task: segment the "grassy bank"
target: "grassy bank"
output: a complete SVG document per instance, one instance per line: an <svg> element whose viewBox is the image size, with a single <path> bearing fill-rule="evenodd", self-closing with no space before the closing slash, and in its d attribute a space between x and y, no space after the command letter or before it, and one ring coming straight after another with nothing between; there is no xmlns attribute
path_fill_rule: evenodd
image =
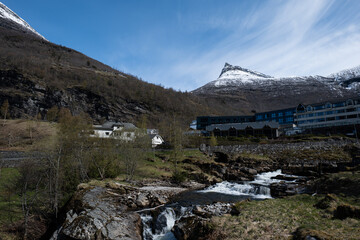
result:
<svg viewBox="0 0 360 240"><path fill-rule="evenodd" d="M218 233L221 233L222 239L304 239L308 235L316 237L319 239L360 239L360 191L358 191L360 179L360 171L344 172L329 174L315 182L318 186L318 191L324 194L308 195L306 194L276 199L270 199L262 201L243 201L236 204L236 208L239 214L235 216L228 215L219 217L212 217L212 224Z"/></svg>
<svg viewBox="0 0 360 240"><path fill-rule="evenodd" d="M292 239L294 232L298 229L310 231L321 239L360 239L360 220L353 218L347 218L343 220L333 218L333 215L325 210L316 208L314 205L322 199L322 196L300 195L279 199L273 199L262 201L253 201L238 203L238 208L240 212L239 216L230 216L214 217L212 220L214 225L217 226L217 231L221 232L225 239Z"/></svg>
<svg viewBox="0 0 360 240"><path fill-rule="evenodd" d="M0 150L15 151L32 151L41 150L45 144L48 144L56 135L56 124L44 121L29 120L21 119L15 120L1 120L0 125Z"/></svg>
<svg viewBox="0 0 360 240"><path fill-rule="evenodd" d="M4 232L4 228L22 219L23 215L22 216L21 202L20 198L16 191L16 185L15 187L16 180L19 175L18 169L12 168L1 168L0 183L0 239L15 239L15 236L11 236L13 235L8 232Z"/></svg>

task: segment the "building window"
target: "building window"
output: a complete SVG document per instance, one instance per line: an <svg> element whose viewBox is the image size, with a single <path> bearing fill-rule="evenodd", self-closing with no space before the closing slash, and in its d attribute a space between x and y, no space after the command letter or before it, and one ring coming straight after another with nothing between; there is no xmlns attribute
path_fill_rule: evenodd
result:
<svg viewBox="0 0 360 240"><path fill-rule="evenodd" d="M349 99L349 101L348 99L346 103L348 104L346 105L353 105L353 103L354 105L353 100Z"/></svg>
<svg viewBox="0 0 360 240"><path fill-rule="evenodd" d="M341 107L345 106L345 103L343 102L339 102L341 103L335 103L334 102L333 107Z"/></svg>
<svg viewBox="0 0 360 240"><path fill-rule="evenodd" d="M272 113L271 116L272 118L276 118L276 113Z"/></svg>
<svg viewBox="0 0 360 240"><path fill-rule="evenodd" d="M356 108L350 108L345 110L347 111L345 112L351 112L356 111Z"/></svg>
<svg viewBox="0 0 360 240"><path fill-rule="evenodd" d="M327 110L326 115L330 115L333 114L333 111L328 111Z"/></svg>
<svg viewBox="0 0 360 240"><path fill-rule="evenodd" d="M288 111L284 114L287 116L293 115L293 112L292 111Z"/></svg>
<svg viewBox="0 0 360 240"><path fill-rule="evenodd" d="M314 115L318 116L323 116L324 114L324 112L319 112Z"/></svg>
<svg viewBox="0 0 360 240"><path fill-rule="evenodd" d="M235 128L233 127L232 126L229 130L229 136L236 136L237 134L237 132Z"/></svg>
<svg viewBox="0 0 360 240"><path fill-rule="evenodd" d="M331 108L332 106L332 104L330 103L328 103L324 106L327 108Z"/></svg>
<svg viewBox="0 0 360 240"><path fill-rule="evenodd" d="M293 122L293 117L287 117L286 120L286 122Z"/></svg>
<svg viewBox="0 0 360 240"><path fill-rule="evenodd" d="M283 123L283 118L279 118L279 121L278 121L280 124Z"/></svg>
<svg viewBox="0 0 360 240"><path fill-rule="evenodd" d="M312 111L314 109L310 106L308 106L307 109L307 111Z"/></svg>
<svg viewBox="0 0 360 240"><path fill-rule="evenodd" d="M278 117L282 117L283 115L282 111L281 113L280 111L278 114Z"/></svg>
<svg viewBox="0 0 360 240"><path fill-rule="evenodd" d="M343 109L339 110L337 110L336 113L344 113L346 111Z"/></svg>
<svg viewBox="0 0 360 240"><path fill-rule="evenodd" d="M357 115L348 115L347 118L349 119L353 118L357 118Z"/></svg>
<svg viewBox="0 0 360 240"><path fill-rule="evenodd" d="M325 108L325 106L323 105L318 105L320 106L316 106L312 109L316 110L320 110Z"/></svg>
<svg viewBox="0 0 360 240"><path fill-rule="evenodd" d="M256 118L258 120L262 120L263 118L263 116L261 115L257 115Z"/></svg>

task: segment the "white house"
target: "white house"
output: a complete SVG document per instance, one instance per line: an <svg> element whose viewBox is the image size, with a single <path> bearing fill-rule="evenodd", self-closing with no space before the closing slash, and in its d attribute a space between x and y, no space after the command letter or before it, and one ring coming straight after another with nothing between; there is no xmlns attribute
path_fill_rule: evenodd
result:
<svg viewBox="0 0 360 240"><path fill-rule="evenodd" d="M135 136L135 132L137 128L136 126L131 123L115 122L107 121L109 122L106 122L102 125L95 125L93 126L94 130L93 134L91 136L95 137L104 138L112 138L119 139L127 141L131 141L134 140Z"/></svg>
<svg viewBox="0 0 360 240"><path fill-rule="evenodd" d="M111 138L128 141L133 141L138 133L140 132L135 131L138 129L135 125L131 123L115 122L107 121L109 122L106 122L102 125L93 125L94 133L93 131L92 137L107 138ZM164 143L164 141L162 137L158 134L158 130L156 129L147 129L146 134L150 137L152 146L153 148L163 143Z"/></svg>
<svg viewBox="0 0 360 240"><path fill-rule="evenodd" d="M163 142L164 144L164 141L162 137L160 135L156 134L148 134L148 136L149 136L151 140L152 146L154 149L157 146L162 144Z"/></svg>

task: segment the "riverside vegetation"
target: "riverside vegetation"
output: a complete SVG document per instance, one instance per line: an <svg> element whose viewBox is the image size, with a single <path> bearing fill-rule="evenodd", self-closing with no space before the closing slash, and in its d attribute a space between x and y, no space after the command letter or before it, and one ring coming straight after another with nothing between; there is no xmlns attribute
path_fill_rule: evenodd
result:
<svg viewBox="0 0 360 240"><path fill-rule="evenodd" d="M205 151L183 149L187 145L198 144L205 141L208 145L215 145L228 140L211 138L201 139L192 137L186 138L174 122L165 130L171 145L169 150L153 151L143 138L139 137L137 141L129 143L87 137L91 126L86 115L72 116L68 110L63 109L56 113L57 123L34 120L6 120L2 126L1 145L4 150L22 151L36 153L13 168L6 167L6 161L1 160L0 191L0 237L4 239L33 239L40 238L55 219L63 213L62 207L69 207L68 202L74 201L73 194L79 197L89 189L119 189L119 183L131 195L135 187L168 183L172 186L186 187L193 185L197 182L209 185L225 180L232 181L252 180L257 172L273 171L279 168L287 169L288 173L299 172L302 163L307 167L304 173L312 176L306 186L314 195L296 195L262 201L244 201L234 205L233 215L213 216L202 213L206 220L202 227L201 235L194 235L188 239L202 238L213 239L285 239L304 239L308 236L313 236L319 239L356 239L359 232L359 190L360 174L358 168L350 167L349 172L333 173L325 173L339 170L342 163L351 165L353 159L357 157L358 148L352 139L345 139L339 136L330 138L306 136L302 138L276 141L245 139L235 139L241 145L230 147L211 146ZM318 165L314 164L320 158L323 165L322 171L318 171ZM134 202L125 203L130 208L138 209L142 203L133 207ZM160 199L146 204L160 204ZM325 201L331 202L324 206L320 204ZM307 159L307 161L299 163L299 159ZM113 190L116 197L118 190Z"/></svg>

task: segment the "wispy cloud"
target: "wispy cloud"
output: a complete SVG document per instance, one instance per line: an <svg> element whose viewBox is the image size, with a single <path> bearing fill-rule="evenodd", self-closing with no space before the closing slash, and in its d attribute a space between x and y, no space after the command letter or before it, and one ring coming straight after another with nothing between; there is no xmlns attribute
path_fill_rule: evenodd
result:
<svg viewBox="0 0 360 240"><path fill-rule="evenodd" d="M221 40L206 50L185 52L174 59L167 65L167 69L160 74L152 70L153 77L157 79L168 78L168 84L176 89L191 90L215 79L218 75L224 63L227 62L249 68L275 76L312 75L326 75L347 68L360 65L360 29L356 23L359 18L359 14L354 15L351 20L346 17L349 12L345 12L339 15L337 9L342 1L306 0L302 1L286 1L268 2L250 10L248 14L240 16L228 15L214 15L208 18L204 17L201 22L197 16L193 28L218 28L226 33ZM351 8L355 1L344 3ZM184 22L184 16L180 19Z"/></svg>
<svg viewBox="0 0 360 240"><path fill-rule="evenodd" d="M348 68L360 65L360 2L356 0L276 0L272 1L254 0L245 1L229 0L225 1L207 0L184 0L172 2L156 0L156 8L149 10L140 4L135 13L125 9L122 23L121 33L115 34L112 31L107 50L100 55L100 59L112 66L117 66L122 70L137 75L147 81L182 90L193 90L217 78L225 62L268 74L276 77L314 75L326 75ZM133 14L126 15L129 11Z"/></svg>

